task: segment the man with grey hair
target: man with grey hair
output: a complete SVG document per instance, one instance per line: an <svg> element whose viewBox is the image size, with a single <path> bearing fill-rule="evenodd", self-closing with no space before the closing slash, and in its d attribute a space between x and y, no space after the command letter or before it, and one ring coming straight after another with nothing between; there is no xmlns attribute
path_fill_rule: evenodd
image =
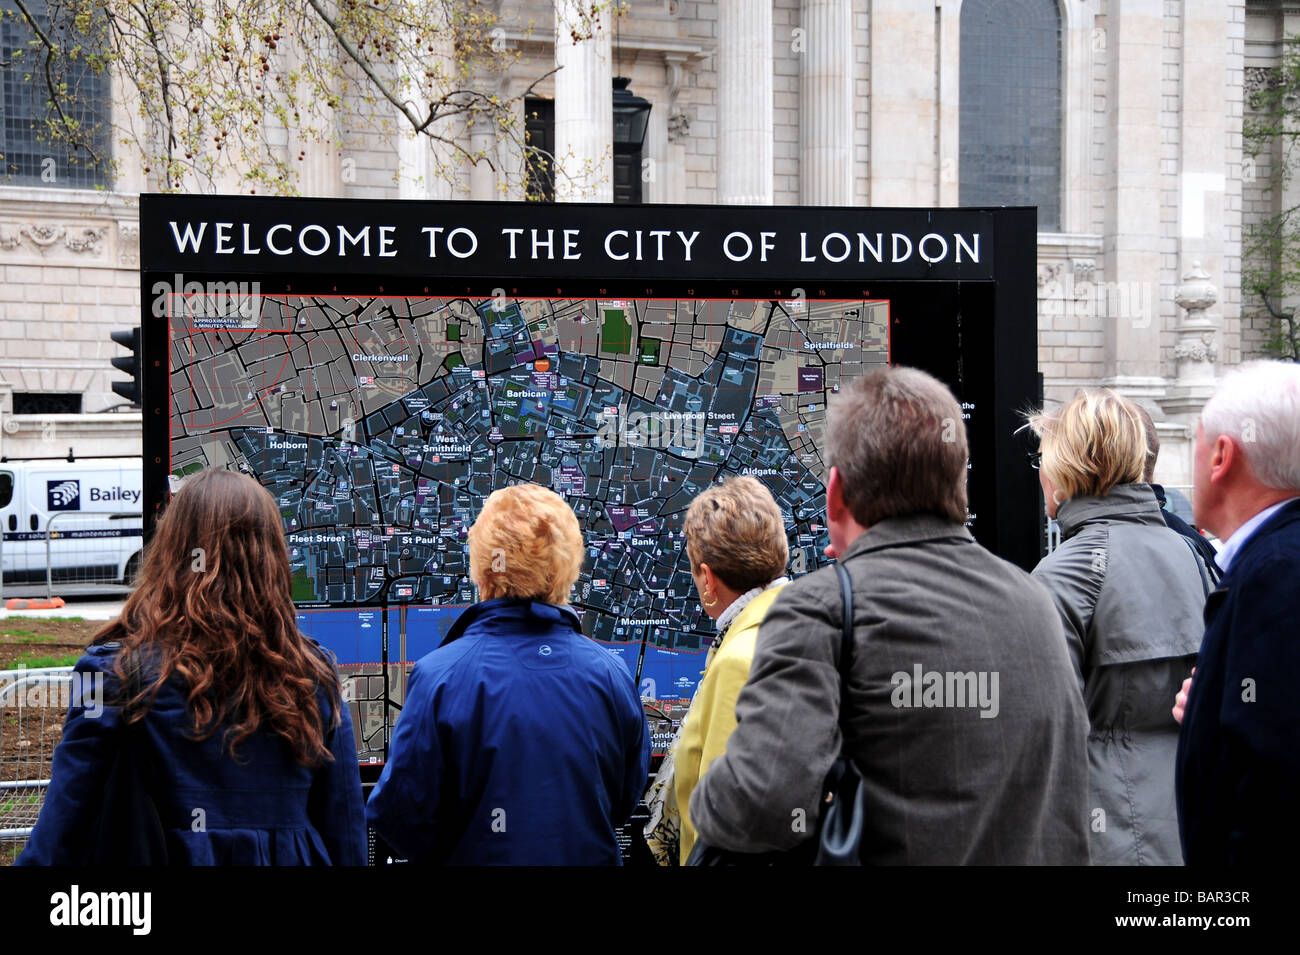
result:
<svg viewBox="0 0 1300 955"><path fill-rule="evenodd" d="M1176 792L1184 860L1190 865L1290 865L1300 854L1300 705L1295 700L1300 681L1300 472L1300 364L1251 361L1226 377L1205 407L1196 436L1193 503L1195 520L1225 542L1217 560L1225 576L1205 604L1206 627L1193 680L1186 682L1173 712L1182 724L1176 767Z"/></svg>
<svg viewBox="0 0 1300 955"><path fill-rule="evenodd" d="M999 559L977 544L966 527L967 438L959 404L944 384L917 369L883 368L852 382L832 404L828 426L827 511L831 548L853 581L853 635L846 695L841 699L840 660L842 605L837 573L829 566L787 585L761 624L749 678L736 703L738 726L691 796L689 813L702 841L737 853L792 849L816 833L824 778L842 749L865 779L866 826L860 850L862 863L1084 864L1088 863L1088 720L1057 612L1047 591L1016 566Z"/></svg>

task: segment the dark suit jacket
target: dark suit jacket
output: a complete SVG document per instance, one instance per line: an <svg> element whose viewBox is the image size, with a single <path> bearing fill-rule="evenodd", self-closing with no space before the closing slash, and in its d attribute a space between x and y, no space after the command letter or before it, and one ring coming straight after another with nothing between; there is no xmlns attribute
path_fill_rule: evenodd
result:
<svg viewBox="0 0 1300 955"><path fill-rule="evenodd" d="M1212 544L1193 527L1166 506L1167 501L1164 486L1157 484L1150 485L1161 508L1161 514L1166 526L1188 539L1192 544L1201 558L1213 583L1217 584L1222 575L1215 560L1217 552Z"/></svg>
<svg viewBox="0 0 1300 955"><path fill-rule="evenodd" d="M1176 789L1183 854L1188 865L1228 865L1293 864L1300 855L1300 627L1300 500L1284 506L1250 537L1232 561L1219 587L1210 594L1206 607L1206 629L1181 730L1176 766Z"/></svg>
<svg viewBox="0 0 1300 955"><path fill-rule="evenodd" d="M750 677L735 706L739 724L691 797L689 811L704 843L744 853L789 848L815 833L823 780L847 736L847 749L866 778L865 863L1088 863L1088 719L1056 609L1043 585L981 547L962 525L924 513L881 521L856 540L840 559L853 581L855 640L848 696L841 707L838 667L842 611L836 571L828 567L800 578L782 591L760 626Z"/></svg>

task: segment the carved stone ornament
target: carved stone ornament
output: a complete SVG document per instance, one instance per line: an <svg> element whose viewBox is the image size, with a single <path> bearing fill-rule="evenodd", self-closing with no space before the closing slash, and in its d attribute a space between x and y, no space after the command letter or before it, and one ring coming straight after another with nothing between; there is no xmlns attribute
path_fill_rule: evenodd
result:
<svg viewBox="0 0 1300 955"><path fill-rule="evenodd" d="M139 226L137 222L118 222L117 227L119 263L126 266L134 266L138 264L139 254Z"/></svg>
<svg viewBox="0 0 1300 955"><path fill-rule="evenodd" d="M690 135L690 117L684 112L680 111L671 114L667 121L667 130L669 142L676 142Z"/></svg>
<svg viewBox="0 0 1300 955"><path fill-rule="evenodd" d="M1040 290L1051 284L1055 283L1059 278L1063 268L1064 263L1060 262L1048 264L1044 263L1039 265L1037 273L1037 283Z"/></svg>
<svg viewBox="0 0 1300 955"><path fill-rule="evenodd" d="M1205 332L1195 339L1180 341L1175 347L1174 352L1175 358L1179 360L1199 362L1218 362L1218 353L1214 332Z"/></svg>
<svg viewBox="0 0 1300 955"><path fill-rule="evenodd" d="M98 253L107 233L107 227L82 227L70 229L63 226L51 224L23 223L18 226L16 232L0 229L0 249L13 250L19 247L25 238L43 254L60 242L67 249L75 253ZM138 229L137 225L137 243L138 247Z"/></svg>
<svg viewBox="0 0 1300 955"><path fill-rule="evenodd" d="M1252 67L1244 67L1244 93L1248 97L1268 89L1276 85L1277 81L1276 71L1270 67Z"/></svg>
<svg viewBox="0 0 1300 955"><path fill-rule="evenodd" d="M1074 277L1077 282L1092 282L1096 269L1096 264L1095 259L1089 258L1075 258L1073 262Z"/></svg>
<svg viewBox="0 0 1300 955"><path fill-rule="evenodd" d="M64 245L73 252L98 252L99 243L103 240L107 230L103 227L92 228L89 227L75 230L67 235Z"/></svg>
<svg viewBox="0 0 1300 955"><path fill-rule="evenodd" d="M1200 261L1194 261L1191 268L1182 276L1182 281L1175 290L1174 301L1187 312L1192 313L1206 310L1218 301L1218 291L1216 286L1210 282L1210 276L1202 267Z"/></svg>
<svg viewBox="0 0 1300 955"><path fill-rule="evenodd" d="M21 235L29 240L39 248L43 250L48 248L64 236L66 230L61 226L57 226L45 224L40 225L28 223L20 227L19 231Z"/></svg>

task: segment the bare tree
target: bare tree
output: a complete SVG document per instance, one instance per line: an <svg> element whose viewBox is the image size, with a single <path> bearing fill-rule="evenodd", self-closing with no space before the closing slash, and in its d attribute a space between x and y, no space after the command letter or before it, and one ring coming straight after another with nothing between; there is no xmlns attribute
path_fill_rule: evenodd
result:
<svg viewBox="0 0 1300 955"><path fill-rule="evenodd" d="M233 172L252 193L295 194L299 167L312 145L344 147L341 130L358 122L381 135L420 135L433 142L439 174L450 179L461 162L485 162L522 184L525 169L500 170L497 155L471 151L461 133L466 123L491 124L498 139L514 145L502 154L538 160L538 151L525 140L522 101L549 72L535 77L528 88L513 96L502 95L499 80L520 62L495 3L472 0L3 0L0 13L30 39L11 51L0 68L21 73L38 99L39 137L100 170L109 183L117 181L121 161L108 146L115 141L139 151L152 186L162 191L209 188ZM601 13L618 7L607 0L581 3L573 35L590 35ZM88 89L114 78L122 94L109 111L89 101Z"/></svg>

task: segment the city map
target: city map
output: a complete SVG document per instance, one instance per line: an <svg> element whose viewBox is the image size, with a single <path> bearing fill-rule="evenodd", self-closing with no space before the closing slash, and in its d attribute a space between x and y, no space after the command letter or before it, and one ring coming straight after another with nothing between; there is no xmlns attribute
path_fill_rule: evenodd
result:
<svg viewBox="0 0 1300 955"><path fill-rule="evenodd" d="M336 654L355 717L362 760L381 760L411 665L438 645L460 612L478 598L467 574L466 536L485 498L496 488L519 482L541 483L565 497L581 524L588 556L570 599L587 635L624 659L647 704L657 753L666 745L693 694L716 630L699 605L680 528L690 499L729 474L752 474L768 485L785 516L794 572L825 564L823 435L827 402L844 382L889 361L889 305L884 301L479 298L281 295L262 299L252 319L201 320L182 308L170 319L171 471L175 484L201 468L232 468L254 476L277 499L283 519L301 628Z"/></svg>

